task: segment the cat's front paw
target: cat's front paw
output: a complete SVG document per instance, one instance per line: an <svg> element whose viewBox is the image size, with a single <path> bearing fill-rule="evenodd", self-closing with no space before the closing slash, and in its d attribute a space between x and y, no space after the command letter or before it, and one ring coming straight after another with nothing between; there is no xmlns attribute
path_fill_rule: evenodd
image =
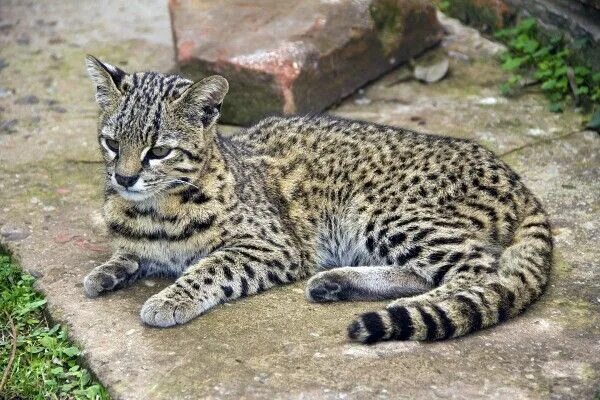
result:
<svg viewBox="0 0 600 400"><path fill-rule="evenodd" d="M117 286L122 279L114 274L107 271L105 271L100 268L96 268L85 277L83 282L85 294L89 297L93 298L98 296L102 293L112 290Z"/></svg>
<svg viewBox="0 0 600 400"><path fill-rule="evenodd" d="M135 256L114 255L109 261L93 269L84 279L84 291L88 297L96 297L105 292L123 288L138 279L140 275L139 264Z"/></svg>
<svg viewBox="0 0 600 400"><path fill-rule="evenodd" d="M185 323L201 314L203 308L196 301L189 298L179 298L167 297L162 291L148 299L142 307L140 315L143 322L148 325L163 328Z"/></svg>

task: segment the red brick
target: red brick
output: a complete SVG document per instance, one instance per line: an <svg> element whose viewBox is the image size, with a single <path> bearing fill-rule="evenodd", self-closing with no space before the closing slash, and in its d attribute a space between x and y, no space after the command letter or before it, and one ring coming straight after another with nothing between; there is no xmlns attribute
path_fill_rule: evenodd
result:
<svg viewBox="0 0 600 400"><path fill-rule="evenodd" d="M193 79L212 74L224 75L230 81L230 92L224 103L223 120L230 123L249 124L267 115L317 112L338 101L366 83L437 43L442 35L442 29L437 19L435 9L428 0L385 0L339 1L305 0L301 1L265 0L170 0L170 10L177 62L183 74Z"/></svg>

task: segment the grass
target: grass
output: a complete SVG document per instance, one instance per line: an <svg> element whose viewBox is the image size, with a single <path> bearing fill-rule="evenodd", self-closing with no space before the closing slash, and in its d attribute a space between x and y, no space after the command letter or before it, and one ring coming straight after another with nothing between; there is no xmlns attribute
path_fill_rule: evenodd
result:
<svg viewBox="0 0 600 400"><path fill-rule="evenodd" d="M0 372L0 400L17 399L90 399L97 400L110 398L105 389L91 377L89 371L81 366L79 357L82 352L68 340L66 330L59 325L52 326L42 313L47 301L33 287L34 278L21 270L14 262L9 254L0 248Z"/></svg>

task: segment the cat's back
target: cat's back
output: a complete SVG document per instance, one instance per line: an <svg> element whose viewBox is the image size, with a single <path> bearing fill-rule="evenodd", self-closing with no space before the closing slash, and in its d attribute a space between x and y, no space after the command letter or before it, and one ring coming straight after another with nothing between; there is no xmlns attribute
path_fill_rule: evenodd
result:
<svg viewBox="0 0 600 400"><path fill-rule="evenodd" d="M326 115L319 116L269 117L235 135L232 140L250 153L259 155L286 156L297 154L305 158L314 158L333 157L357 161L366 158L383 157L387 154L394 154L394 159L400 159L403 155L411 157L432 153L460 154L463 159L475 157L494 158L491 152L469 140L416 132L408 129L361 121L350 120Z"/></svg>

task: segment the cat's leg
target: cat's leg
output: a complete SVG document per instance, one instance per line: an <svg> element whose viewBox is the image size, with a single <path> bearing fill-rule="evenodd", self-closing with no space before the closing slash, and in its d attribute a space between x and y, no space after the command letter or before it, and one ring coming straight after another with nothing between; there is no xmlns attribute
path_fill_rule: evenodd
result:
<svg viewBox="0 0 600 400"><path fill-rule="evenodd" d="M327 302L345 300L378 300L395 298L420 294L429 290L433 287L421 276L407 269L400 268L396 266L363 266L359 267L340 267L318 273L308 281L305 293L308 300L315 302Z"/></svg>
<svg viewBox="0 0 600 400"><path fill-rule="evenodd" d="M224 248L206 257L190 268L173 284L148 299L141 310L141 319L150 326L167 327L188 322L218 304L254 294L275 286L295 281L308 275L299 256L293 249L284 250L266 242L261 243L256 241L249 245L238 244L234 247Z"/></svg>
<svg viewBox="0 0 600 400"><path fill-rule="evenodd" d="M139 278L140 270L139 259L135 256L117 250L108 261L93 269L84 279L84 288L85 292L88 297L95 297L104 292L116 290L128 286Z"/></svg>
<svg viewBox="0 0 600 400"><path fill-rule="evenodd" d="M478 281L484 281L497 273L499 256L497 249L476 240L468 240L464 243L448 245L435 249L431 249L430 253L444 254L434 257L436 261L423 268L429 276L435 288L423 294L407 298L400 298L390 303L389 307L406 306L413 304L435 303L454 296L455 294L473 286Z"/></svg>

